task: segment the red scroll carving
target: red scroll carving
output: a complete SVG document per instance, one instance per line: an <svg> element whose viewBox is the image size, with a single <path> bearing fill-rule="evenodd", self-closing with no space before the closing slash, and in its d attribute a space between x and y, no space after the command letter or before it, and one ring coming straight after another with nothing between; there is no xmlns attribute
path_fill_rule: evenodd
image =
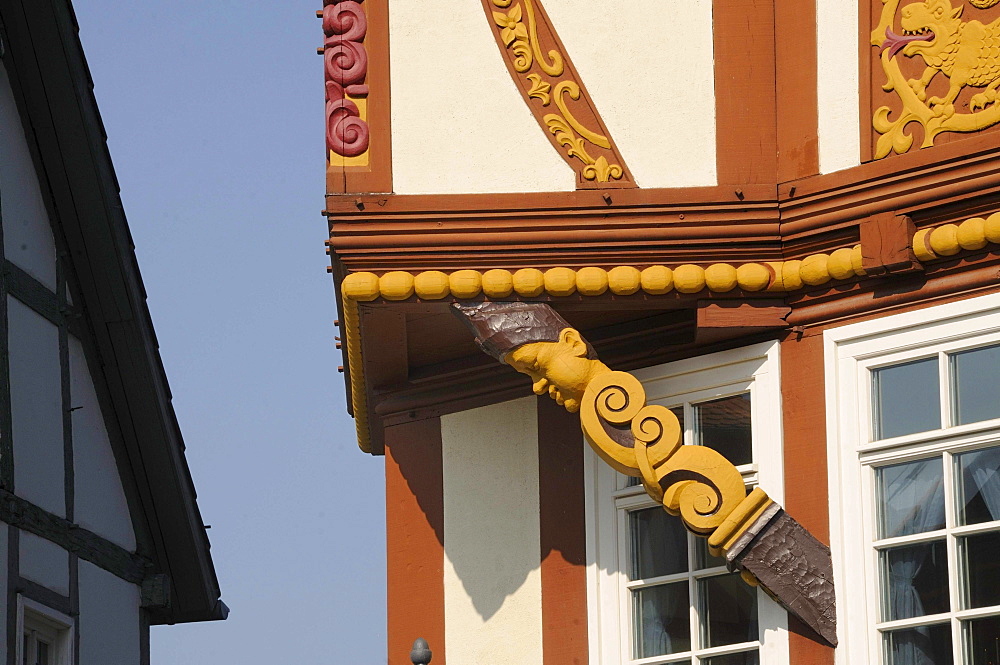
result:
<svg viewBox="0 0 1000 665"><path fill-rule="evenodd" d="M357 104L348 97L366 97L369 89L365 83L368 67L368 56L363 42L367 33L367 18L360 2L353 0L324 0L323 27L326 38L324 42L324 56L326 87L326 136L328 149L343 157L355 157L367 152L369 145L369 126L361 117Z"/></svg>

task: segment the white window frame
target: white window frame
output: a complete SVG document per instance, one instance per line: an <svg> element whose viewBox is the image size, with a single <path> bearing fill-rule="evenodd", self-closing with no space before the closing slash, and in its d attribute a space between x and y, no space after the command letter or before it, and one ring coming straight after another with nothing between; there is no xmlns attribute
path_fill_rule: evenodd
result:
<svg viewBox="0 0 1000 665"><path fill-rule="evenodd" d="M993 294L849 325L825 331L824 338L828 468L832 554L837 597L839 647L835 656L838 665L866 662L882 663L882 638L875 626L879 619L879 587L877 554L871 545L875 540L874 469L880 465L942 455L946 464L951 454L1000 443L1000 419L949 427L951 408L948 386L949 376L943 354L939 373L942 420L940 429L874 441L871 395L871 372L873 368L1000 342L1000 294ZM952 642L956 662L961 662L961 642ZM954 548L949 546L949 571L955 572ZM973 616L982 611L967 610L948 614ZM955 527L949 525L947 538L954 537ZM945 468L945 484L950 483L951 473ZM950 525L953 506L947 505Z"/></svg>
<svg viewBox="0 0 1000 665"><path fill-rule="evenodd" d="M45 633L53 638L52 665L74 665L73 654L73 647L75 639L75 628L73 618L18 594L17 599L17 620L16 663L21 664L24 660L24 634L26 630L37 630Z"/></svg>
<svg viewBox="0 0 1000 665"><path fill-rule="evenodd" d="M747 483L761 486L779 503L783 503L784 487L780 382L779 342L768 342L638 370L632 373L643 383L649 402L669 407L682 403L701 402L745 392L751 393L753 463L739 467ZM629 534L625 508L656 506L640 487L622 488L619 474L598 458L587 446L584 460L587 546L589 665L619 665L626 663L663 662L663 657L634 661L631 656L630 600L627 588L626 562L619 555ZM788 665L787 613L764 593L758 593L758 622L761 636L759 651L761 665ZM690 443L691 409L685 410L685 443ZM733 649L714 649L720 656Z"/></svg>

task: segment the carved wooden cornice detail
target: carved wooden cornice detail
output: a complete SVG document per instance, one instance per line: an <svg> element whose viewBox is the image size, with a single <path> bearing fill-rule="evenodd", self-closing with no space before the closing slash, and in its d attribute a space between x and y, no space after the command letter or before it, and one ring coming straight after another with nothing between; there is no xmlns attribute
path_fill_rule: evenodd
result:
<svg viewBox="0 0 1000 665"><path fill-rule="evenodd" d="M323 18L324 42L324 61L326 96L326 138L329 164L345 166L367 166L369 162L370 132L367 120L367 99L369 91L366 80L368 72L368 55L364 42L367 35L368 23L362 0L324 0Z"/></svg>
<svg viewBox="0 0 1000 665"><path fill-rule="evenodd" d="M483 0L483 6L508 69L537 121L561 156L577 174L577 188L636 187L632 177L542 5L540 0Z"/></svg>

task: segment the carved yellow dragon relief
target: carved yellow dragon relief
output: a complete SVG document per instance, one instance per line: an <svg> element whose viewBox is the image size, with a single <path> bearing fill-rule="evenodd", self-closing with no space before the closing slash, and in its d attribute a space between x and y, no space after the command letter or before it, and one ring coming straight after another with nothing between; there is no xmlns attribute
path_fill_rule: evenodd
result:
<svg viewBox="0 0 1000 665"><path fill-rule="evenodd" d="M882 105L873 116L873 126L879 134L874 157L879 160L893 151L900 154L907 152L913 144L913 136L905 131L908 123L915 122L923 127L922 148L932 146L936 136L944 132L972 132L981 130L1000 122L1000 105L997 100L1000 83L1000 18L987 24L977 20L962 21L965 6L954 7L950 0L925 0L908 4L898 11L901 34L892 30L900 0L883 0L881 19L871 35L871 44L880 48L880 60L887 79L882 89L896 92L904 108L892 119L893 109ZM919 78L906 78L900 66L899 55L909 58L920 57L925 66ZM984 89L969 97L969 113L956 112L955 105L960 93L968 86ZM927 96L928 85L940 74L947 78L949 86L944 96ZM969 0L974 8L985 9L997 4L1000 0Z"/></svg>

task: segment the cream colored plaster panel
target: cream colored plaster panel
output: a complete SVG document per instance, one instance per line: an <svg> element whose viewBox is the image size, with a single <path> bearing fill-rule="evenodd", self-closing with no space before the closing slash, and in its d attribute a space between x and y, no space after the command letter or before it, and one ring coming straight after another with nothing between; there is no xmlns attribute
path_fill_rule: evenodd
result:
<svg viewBox="0 0 1000 665"><path fill-rule="evenodd" d="M444 520L445 651L450 663L517 663L521 665L542 665L542 639L537 421L535 397L530 397L442 417Z"/></svg>
<svg viewBox="0 0 1000 665"><path fill-rule="evenodd" d="M56 287L55 246L37 176L5 68L0 62L0 215L2 219L4 255L55 292Z"/></svg>
<svg viewBox="0 0 1000 665"><path fill-rule="evenodd" d="M56 515L65 516L65 477L61 371L59 355L58 328L13 297L8 296L8 337L10 364L9 368L15 487L16 494Z"/></svg>
<svg viewBox="0 0 1000 665"><path fill-rule="evenodd" d="M575 175L551 144L529 110L508 73L479 0L390 0L391 75L393 183L396 194L552 191L575 189Z"/></svg>
<svg viewBox="0 0 1000 665"><path fill-rule="evenodd" d="M75 498L75 520L82 526L133 552L136 545L131 517L103 416L86 360L82 343L77 338L70 336L69 341L70 389L72 408L72 425Z"/></svg>
<svg viewBox="0 0 1000 665"><path fill-rule="evenodd" d="M717 184L712 0L542 0L550 18L639 187L705 186Z"/></svg>
<svg viewBox="0 0 1000 665"><path fill-rule="evenodd" d="M70 596L69 552L52 542L22 530L19 534L19 575L64 596Z"/></svg>
<svg viewBox="0 0 1000 665"><path fill-rule="evenodd" d="M856 3L839 0L816 0L817 17L818 119L819 163L821 173L828 173L860 164L860 127L858 9Z"/></svg>

